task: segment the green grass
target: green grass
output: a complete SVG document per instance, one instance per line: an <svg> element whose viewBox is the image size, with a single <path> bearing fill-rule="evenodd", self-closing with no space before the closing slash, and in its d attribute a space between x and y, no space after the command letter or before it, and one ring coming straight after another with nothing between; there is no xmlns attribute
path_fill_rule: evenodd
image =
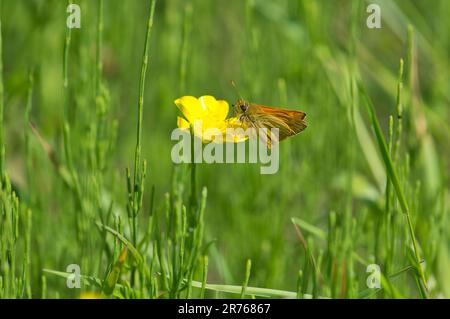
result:
<svg viewBox="0 0 450 319"><path fill-rule="evenodd" d="M382 29L367 29L366 1L249 0L245 1L129 1L124 8L119 0L39 1L4 1L0 6L0 298L78 298L91 291L103 298L450 298L449 145L450 62L449 1L378 1L382 9ZM178 111L173 101L182 95L211 95L234 103L237 97L229 81L235 80L243 97L253 102L305 111L309 126L303 133L280 143L280 172L261 176L258 164L172 164L170 132L175 128ZM78 3L81 8L81 29L66 29L67 3ZM368 288L366 268L373 263L381 268L381 288ZM81 289L68 289L65 281L72 279L65 269L71 264L80 265Z"/></svg>

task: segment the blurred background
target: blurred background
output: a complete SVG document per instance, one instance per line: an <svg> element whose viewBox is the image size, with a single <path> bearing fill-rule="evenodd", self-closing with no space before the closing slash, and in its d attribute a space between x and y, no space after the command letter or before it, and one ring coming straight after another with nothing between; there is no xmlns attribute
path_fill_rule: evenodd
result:
<svg viewBox="0 0 450 319"><path fill-rule="evenodd" d="M166 193L182 192L185 200L189 194L190 166L172 164L170 152L174 142L169 139L179 113L173 101L180 96L211 95L234 104L237 96L229 81L234 79L243 98L256 103L306 111L309 128L280 145L280 171L275 175L260 175L260 164L198 164L196 186L208 188L202 249L209 257L208 283L242 285L248 258L252 264L249 286L317 294L328 297L359 297L366 287L366 263L377 263L396 293L381 291L372 297L419 297L416 271L408 268L412 263L407 222L387 181L385 166L363 102L358 98L354 80L364 85L374 104L385 138L389 141L389 116L392 116L392 155L409 207L428 283L428 297L450 297L449 177L450 28L448 17L450 2L445 0L419 1L234 0L230 1L160 0L156 5L151 35L143 114L142 157L148 164L141 215L142 234L152 209L163 210ZM58 297L73 296L61 278L45 274L46 295L42 296L43 268L65 271L67 264L82 262L82 273L103 277L106 272L97 227L88 219L113 204L112 215L123 217L123 233L128 237L126 168L134 165L140 72L150 1L103 1L103 32L98 50L98 2L93 0L74 1L81 7L81 29L72 29L67 61L68 88L64 88L64 54L67 32L67 2L53 0L3 1L1 8L4 92L4 130L6 154L6 170L23 207L32 209L30 271L32 297ZM377 3L381 9L381 28L369 29L366 24L368 4ZM404 59L400 100L398 104L399 60ZM78 190L68 187L75 173ZM194 280L201 280L201 270L194 272ZM64 135L64 122L70 129L70 136ZM97 51L101 53L101 69L97 64ZM20 235L16 250L23 251ZM108 223L112 228L116 219L111 217ZM210 297L228 296L209 292ZM34 79L30 94L30 72Z"/></svg>

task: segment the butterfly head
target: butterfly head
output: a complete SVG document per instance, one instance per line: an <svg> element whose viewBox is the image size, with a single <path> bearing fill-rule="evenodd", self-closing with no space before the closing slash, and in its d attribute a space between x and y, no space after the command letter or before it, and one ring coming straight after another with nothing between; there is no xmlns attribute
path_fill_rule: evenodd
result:
<svg viewBox="0 0 450 319"><path fill-rule="evenodd" d="M249 107L249 103L246 101L242 99L238 99L238 100L235 106L234 105L236 113L239 114L245 113L247 112Z"/></svg>

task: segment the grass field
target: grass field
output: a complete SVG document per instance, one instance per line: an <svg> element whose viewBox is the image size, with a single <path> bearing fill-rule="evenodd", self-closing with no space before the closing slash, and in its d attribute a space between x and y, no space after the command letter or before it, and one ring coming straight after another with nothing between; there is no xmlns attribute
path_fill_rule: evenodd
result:
<svg viewBox="0 0 450 319"><path fill-rule="evenodd" d="M73 0L81 7L81 28L66 28L68 2L57 0L20 0L1 3L0 82L0 298L251 298L450 298L450 191L449 187L450 141L450 2L446 0L420 1L235 0L229 1L173 0L127 0ZM280 144L280 169L276 175L260 175L260 164L174 164L170 158L174 142L169 138L180 114L173 101L181 96L212 95L233 104L238 97L229 82L234 79L242 96L253 102L307 112L308 129ZM366 7L373 2L381 7L381 28L368 28ZM69 288L79 277L70 275L79 265L81 288Z"/></svg>

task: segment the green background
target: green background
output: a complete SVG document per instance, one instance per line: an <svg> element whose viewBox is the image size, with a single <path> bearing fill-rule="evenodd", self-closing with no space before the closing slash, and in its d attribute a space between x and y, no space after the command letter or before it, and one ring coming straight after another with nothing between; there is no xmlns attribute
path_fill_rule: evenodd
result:
<svg viewBox="0 0 450 319"><path fill-rule="evenodd" d="M126 287L121 297L199 297L200 290L175 285L177 273L202 282L203 255L209 255L207 284L243 285L247 259L251 260L250 286L312 294L316 297L450 297L449 180L450 27L448 23L449 1L374 1L381 7L381 29L369 29L366 25L368 1L259 1L157 1L156 6L149 45L149 63L145 85L142 134L142 158L148 162L142 208L138 216L138 251L146 259L145 266L136 270L131 256L116 281ZM132 238L127 212L126 167L134 168L140 74L150 2L142 0L103 0L103 31L98 52L98 0L80 0L81 29L72 29L67 58L68 88L64 87L64 51L67 33L65 0L3 1L1 13L3 54L5 170L12 181L12 191L2 182L2 195L0 275L1 297L78 297L80 291L67 289L64 279L42 271L46 268L64 272L68 264L80 264L82 274L104 279L116 262L120 244L110 234L105 236L95 223L99 221ZM189 165L172 164L170 132L175 128L178 111L173 100L184 95L212 95L233 104L238 97L229 82L234 79L243 98L256 103L306 111L308 129L280 144L280 171L275 175L260 175L260 164L200 164L196 166L197 201L203 186L208 190L199 252L186 246L186 255L192 254L193 264L178 268L176 260L182 253L170 230L170 216L182 199L187 208L187 231L175 227L175 232L188 242L199 225L188 216L196 216L188 204L192 184ZM429 290L424 289L414 256L408 224L386 170L377 139L358 85L364 86L372 100L384 135L389 144L389 116L393 115L392 160L408 205ZM367 264L379 264L385 279L381 291L367 289ZM401 121L397 105L400 58L404 61L401 90ZM226 293L228 286L216 292L207 288L206 297L235 297L240 295ZM154 242L167 252L167 265L155 257ZM14 214L10 210L12 192L17 193L21 205ZM155 260L146 283L131 277L145 274ZM81 291L105 291L105 287L83 285ZM160 222L148 229L151 209ZM18 231L14 240L14 219L6 215L16 214ZM71 132L69 138L64 139L64 126ZM31 294L19 290L22 285L28 286ZM30 95L29 73L34 79ZM130 292L132 288L140 290L142 295ZM101 69L96 68L100 51Z"/></svg>

